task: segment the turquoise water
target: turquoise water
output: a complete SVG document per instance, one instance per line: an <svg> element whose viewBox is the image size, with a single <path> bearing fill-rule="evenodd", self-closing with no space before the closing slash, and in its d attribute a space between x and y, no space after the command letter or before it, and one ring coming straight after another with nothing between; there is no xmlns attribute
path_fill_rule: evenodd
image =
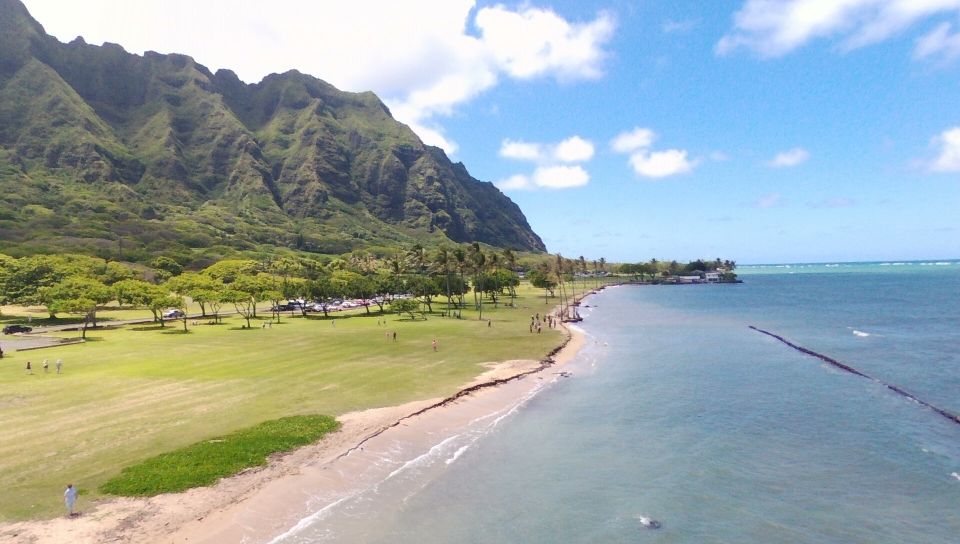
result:
<svg viewBox="0 0 960 544"><path fill-rule="evenodd" d="M960 425L865 379L838 371L746 327L754 324L858 368L955 413L960 406L960 265L937 265L891 274L887 265L861 265L847 273L753 274L741 285L618 287L592 297L584 311L588 345L568 368L575 376L555 382L473 438L443 437L409 469L360 497L334 508L282 542L459 543L649 542L654 543L960 543ZM664 527L655 531L640 527L638 514L660 519Z"/></svg>

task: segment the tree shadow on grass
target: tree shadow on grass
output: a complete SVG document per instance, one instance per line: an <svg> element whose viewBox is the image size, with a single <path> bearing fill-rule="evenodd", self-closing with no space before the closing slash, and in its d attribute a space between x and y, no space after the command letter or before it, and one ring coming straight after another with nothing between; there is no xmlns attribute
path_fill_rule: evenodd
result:
<svg viewBox="0 0 960 544"><path fill-rule="evenodd" d="M141 332L142 331L148 331L165 330L170 329L170 327L158 325L148 325L150 326L132 327L129 330Z"/></svg>
<svg viewBox="0 0 960 544"><path fill-rule="evenodd" d="M190 330L185 331L181 328L177 329L169 328L160 334L173 335L188 335L194 332Z"/></svg>
<svg viewBox="0 0 960 544"><path fill-rule="evenodd" d="M245 331L256 330L260 330L261 328L262 327L252 326L248 328L244 326L239 327L233 326L235 327L231 327L227 330Z"/></svg>

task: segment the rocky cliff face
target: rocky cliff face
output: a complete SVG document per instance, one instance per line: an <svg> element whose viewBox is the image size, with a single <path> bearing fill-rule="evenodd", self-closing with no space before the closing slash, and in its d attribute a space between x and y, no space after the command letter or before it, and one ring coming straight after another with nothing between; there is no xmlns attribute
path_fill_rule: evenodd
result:
<svg viewBox="0 0 960 544"><path fill-rule="evenodd" d="M104 248L125 237L136 240L148 252L220 246L245 249L274 245L336 254L366 245L445 239L537 251L545 249L517 206L492 185L472 178L462 164L453 164L440 149L424 145L408 127L395 121L383 103L372 93L345 93L318 79L295 71L271 75L256 84L245 84L227 69L214 73L184 55L130 54L117 45L91 46L79 38L66 45L47 35L18 0L0 0L0 188L10 199L0 206L0 248L25 250L26 243L57 249L74 243L88 249Z"/></svg>

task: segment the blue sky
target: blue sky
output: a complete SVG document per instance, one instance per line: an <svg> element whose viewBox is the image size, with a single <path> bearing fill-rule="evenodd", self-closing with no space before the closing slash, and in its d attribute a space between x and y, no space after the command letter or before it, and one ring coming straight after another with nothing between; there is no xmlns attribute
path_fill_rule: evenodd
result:
<svg viewBox="0 0 960 544"><path fill-rule="evenodd" d="M479 179L497 183L522 209L551 252L617 261L730 257L742 263L960 258L960 0L852 0L576 2L475 3L469 0L385 2L298 2L242 3L231 11L219 0L193 6L184 0L127 3L116 0L94 0L79 9L49 0L26 0L28 8L50 33L65 41L81 33L90 43L118 42L130 51L185 52L211 68L230 67L247 81L294 67L348 90L374 90L429 143L440 145Z"/></svg>

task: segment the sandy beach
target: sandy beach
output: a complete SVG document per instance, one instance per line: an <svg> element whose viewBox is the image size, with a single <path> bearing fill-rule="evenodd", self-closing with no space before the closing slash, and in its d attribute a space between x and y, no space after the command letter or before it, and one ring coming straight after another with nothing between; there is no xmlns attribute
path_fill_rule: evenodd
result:
<svg viewBox="0 0 960 544"><path fill-rule="evenodd" d="M374 483L384 475L373 452L385 441L402 440L409 444L427 443L439 433L452 432L480 416L511 409L546 382L560 378L557 368L573 358L583 343L583 336L574 328L566 328L568 337L561 349L543 360L514 360L488 364L488 369L450 397L429 399L400 405L343 414L338 417L343 427L315 444L271 458L267 466L250 469L205 488L147 498L116 498L90 506L80 501L81 515L71 519L65 517L49 520L19 522L0 526L0 540L13 543L135 543L268 542L317 510Z"/></svg>

